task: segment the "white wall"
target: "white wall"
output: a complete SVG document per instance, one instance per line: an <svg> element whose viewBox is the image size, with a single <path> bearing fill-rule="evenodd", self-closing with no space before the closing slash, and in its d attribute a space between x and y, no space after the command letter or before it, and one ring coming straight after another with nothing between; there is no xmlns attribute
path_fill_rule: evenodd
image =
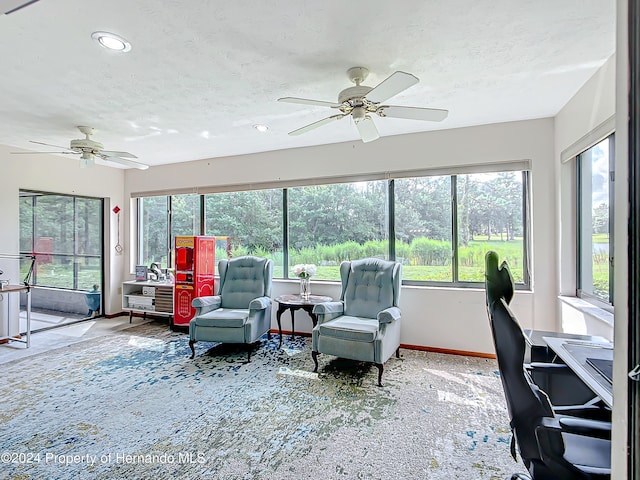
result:
<svg viewBox="0 0 640 480"><path fill-rule="evenodd" d="M556 207L556 216L558 227L557 247L558 257L556 276L559 287L558 293L562 295L576 296L576 206L575 161L571 159L563 162L561 158L576 155L612 131L615 126L614 118L616 109L615 101L616 61L614 54L574 96L557 115L555 119L555 168L557 172L556 190L559 201ZM605 332L607 338L614 338L612 325L604 323L596 316L590 314L588 309L570 313L566 303L557 301L558 322L555 329L562 330L563 326L575 324L575 322L562 320L563 312L580 316L590 333ZM585 333L574 331L568 333Z"/></svg>
<svg viewBox="0 0 640 480"><path fill-rule="evenodd" d="M117 240L117 217L110 211L117 203L122 209L124 201L123 191L124 179L124 170L97 165L90 169L80 169L78 159L49 155L13 155L9 153L18 149L0 145L0 161L2 165L2 173L0 179L0 222L0 254L17 254L19 250L19 190L22 189L105 198L105 262L106 268L104 293L106 314L121 311L121 305L117 290L124 274L124 256L115 256L114 247ZM0 259L0 269L6 271L2 278L10 278L12 282L21 280L19 273L18 260ZM12 326L12 331L17 328L17 317Z"/></svg>
<svg viewBox="0 0 640 480"><path fill-rule="evenodd" d="M606 134L613 115L616 134L615 144L616 156L615 217L614 221L616 266L615 273L615 321L612 327L585 311L573 309L565 298L558 302L559 319L563 325L581 324L587 333L613 338L616 346L614 356L614 399L612 450L612 478L623 480L627 477L627 392L626 369L627 347L627 273L626 266L628 198L627 183L627 100L627 2L620 0L616 2L618 10L617 33L617 51L555 117L555 150L557 178L556 190L559 201L557 207L558 237L558 267L556 272L560 294L569 296L576 295L576 256L575 163L571 161L562 163L560 158L576 154L588 147L588 142L598 140L592 136Z"/></svg>
<svg viewBox="0 0 640 480"><path fill-rule="evenodd" d="M438 168L531 159L533 241L532 264L534 293L517 292L513 307L524 327L550 330L554 327L556 287L555 262L554 192L548 188L555 183L553 148L553 119L543 119L382 138L372 143L353 142L191 162L150 168L146 171L128 170L125 175L125 195L136 192L183 188L193 191L214 185L245 184L364 174L368 172L388 172L417 169ZM486 314L483 290L421 287L404 287L402 294L403 326L402 343L448 349L486 353L493 353L493 347ZM316 284L313 291L336 297L340 294L338 285ZM297 285L286 282L275 282L274 295L297 291ZM306 330L310 331L310 323L306 322ZM128 229L127 239L133 238Z"/></svg>

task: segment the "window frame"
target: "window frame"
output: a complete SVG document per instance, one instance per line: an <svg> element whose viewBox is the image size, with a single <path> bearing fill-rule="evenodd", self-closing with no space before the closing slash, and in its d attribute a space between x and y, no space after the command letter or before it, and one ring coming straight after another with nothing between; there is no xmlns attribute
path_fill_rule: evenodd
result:
<svg viewBox="0 0 640 480"><path fill-rule="evenodd" d="M448 173L440 171L431 174L425 173L412 176L416 178L432 176L451 176L452 253L452 281L410 280L403 280L403 285L448 288L476 288L483 287L483 281L458 281L457 206L457 194L456 190L457 176L465 172ZM523 234L523 281L515 284L516 290L531 290L531 277L529 261L530 257L530 182L530 172L528 168L496 169L495 171L485 166L483 172L489 173L509 171L522 174L522 212ZM290 246L288 209L289 195L289 189L309 185L301 181L300 185L290 185L283 187L271 187L275 189L281 189L283 206L282 211L282 219L283 277L277 277L286 280L295 278L289 271ZM395 215L395 178L386 177L388 220L388 255L391 260L396 260ZM206 193L201 193L201 231L205 231L205 219L207 214L204 200ZM362 182L363 178L341 178L339 182L326 181L326 184L339 183ZM142 242L140 225L138 225L138 243ZM169 218L168 227L171 232L171 208L169 207ZM170 206L172 194L162 195L168 197L168 205ZM241 187L236 190L224 190L229 192L238 191L244 191ZM138 211L140 208L140 200L145 197L138 197ZM340 282L337 280L319 280L329 282ZM408 174L397 178L411 178ZM319 185L325 183L313 183ZM169 252L169 258L173 255Z"/></svg>
<svg viewBox="0 0 640 480"><path fill-rule="evenodd" d="M457 178L460 174L451 174L451 205L452 227L452 281L448 282L428 280L403 280L401 284L411 286L422 286L448 288L477 288L485 284L481 281L476 282L459 280L458 230L458 223ZM530 173L528 170L513 170L513 172L522 172L523 224L523 282L515 282L514 286L516 290L520 290L527 291L531 290L531 279L529 262L530 238L530 213L529 215ZM389 258L395 259L395 255ZM390 197L391 202L395 199ZM395 223L390 220L390 224ZM394 220L396 217L390 217Z"/></svg>
<svg viewBox="0 0 640 480"><path fill-rule="evenodd" d="M31 285L38 287L73 291L77 290L81 290L79 286L79 271L77 267L78 263L73 260L78 258L83 259L98 259L100 263L99 281L101 288L104 284L105 252L104 226L105 216L104 207L105 203L103 198L42 191L26 189L19 189L19 197L31 197L31 217L30 221L31 239L30 251L26 251L21 248L19 250L20 255L33 255L35 251L37 239L35 233L38 224L36 208L37 200L39 198L50 196L71 198L73 202L73 234L72 239L73 249L73 253L51 253L50 256L58 258L68 258L72 259L73 263L71 287L63 287L38 283L37 264L37 258L32 277L32 281ZM99 253L95 254L84 254L78 253L78 236L77 232L78 214L78 200L89 200L98 202L99 218L96 225L99 230L98 237L100 240Z"/></svg>
<svg viewBox="0 0 640 480"><path fill-rule="evenodd" d="M600 308L613 313L615 254L614 250L615 238L614 226L615 188L615 132L612 132L583 150L575 156L576 198L575 196L576 219L576 296ZM581 288L582 284L583 269L581 260L583 247L582 234L583 222L582 191L582 179L584 167L582 165L582 155L607 139L609 140L608 158L609 164L608 186L609 214L608 222L609 236L609 260L608 264L609 284L609 302L605 301L600 297L585 291Z"/></svg>

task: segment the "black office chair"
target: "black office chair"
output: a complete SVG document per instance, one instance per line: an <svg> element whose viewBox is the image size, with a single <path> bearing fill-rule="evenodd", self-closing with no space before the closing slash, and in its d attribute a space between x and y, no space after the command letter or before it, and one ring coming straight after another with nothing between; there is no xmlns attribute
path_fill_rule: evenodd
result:
<svg viewBox="0 0 640 480"><path fill-rule="evenodd" d="M494 344L513 435L511 447L512 456L516 459L515 443L519 449L521 458L533 480L583 480L610 479L611 423L582 418L556 415L547 395L534 384L524 366L525 344L524 335L514 315L509 308L507 299L514 294L505 280L511 277L505 262L498 268L495 254L486 258L487 273L486 290L487 306ZM516 473L511 479L524 478Z"/></svg>
<svg viewBox="0 0 640 480"><path fill-rule="evenodd" d="M558 363L545 359L545 361L537 361L525 364L525 368L531 377L533 383L545 392L549 398L556 414L570 415L606 421L611 421L611 409L585 385L583 381L563 362ZM506 303L510 304L514 291L514 282L506 261L500 266L497 252L489 251L486 256L486 285L487 305L501 297L505 299Z"/></svg>

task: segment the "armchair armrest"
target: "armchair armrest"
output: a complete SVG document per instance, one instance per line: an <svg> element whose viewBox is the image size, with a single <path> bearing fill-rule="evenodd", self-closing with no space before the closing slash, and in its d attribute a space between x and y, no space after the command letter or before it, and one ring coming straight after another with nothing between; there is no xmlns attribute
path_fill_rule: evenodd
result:
<svg viewBox="0 0 640 480"><path fill-rule="evenodd" d="M390 307L378 313L377 319L380 324L390 323L393 321L399 320L401 317L401 310L397 307Z"/></svg>
<svg viewBox="0 0 640 480"><path fill-rule="evenodd" d="M271 298L269 297L263 296L252 300L249 305L249 309L252 310L262 310L267 308L271 306Z"/></svg>
<svg viewBox="0 0 640 480"><path fill-rule="evenodd" d="M195 298L192 302L192 307L196 308L196 312L195 316L198 316L220 308L221 302L221 296L204 296Z"/></svg>
<svg viewBox="0 0 640 480"><path fill-rule="evenodd" d="M326 302L315 305L313 309L313 313L317 315L318 319L318 324L320 324L338 317L344 314L344 303L340 301L334 301L332 302Z"/></svg>

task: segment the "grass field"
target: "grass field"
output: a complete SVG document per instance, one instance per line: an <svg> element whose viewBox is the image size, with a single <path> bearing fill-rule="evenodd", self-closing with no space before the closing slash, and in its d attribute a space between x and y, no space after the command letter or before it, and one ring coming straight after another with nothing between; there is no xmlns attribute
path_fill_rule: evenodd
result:
<svg viewBox="0 0 640 480"><path fill-rule="evenodd" d="M507 260L515 281L519 283L523 282L523 268L522 239L507 242L499 241L473 241L459 249L458 281L484 282L484 274L485 268L484 261L486 253L491 250L496 251L499 255L501 260ZM452 268L450 259L442 260L440 264L422 264L415 258L409 256L403 258L403 279L411 281L431 281L452 282ZM313 278L317 280L339 280L339 262L336 260L334 265L326 265L318 264L317 274Z"/></svg>

